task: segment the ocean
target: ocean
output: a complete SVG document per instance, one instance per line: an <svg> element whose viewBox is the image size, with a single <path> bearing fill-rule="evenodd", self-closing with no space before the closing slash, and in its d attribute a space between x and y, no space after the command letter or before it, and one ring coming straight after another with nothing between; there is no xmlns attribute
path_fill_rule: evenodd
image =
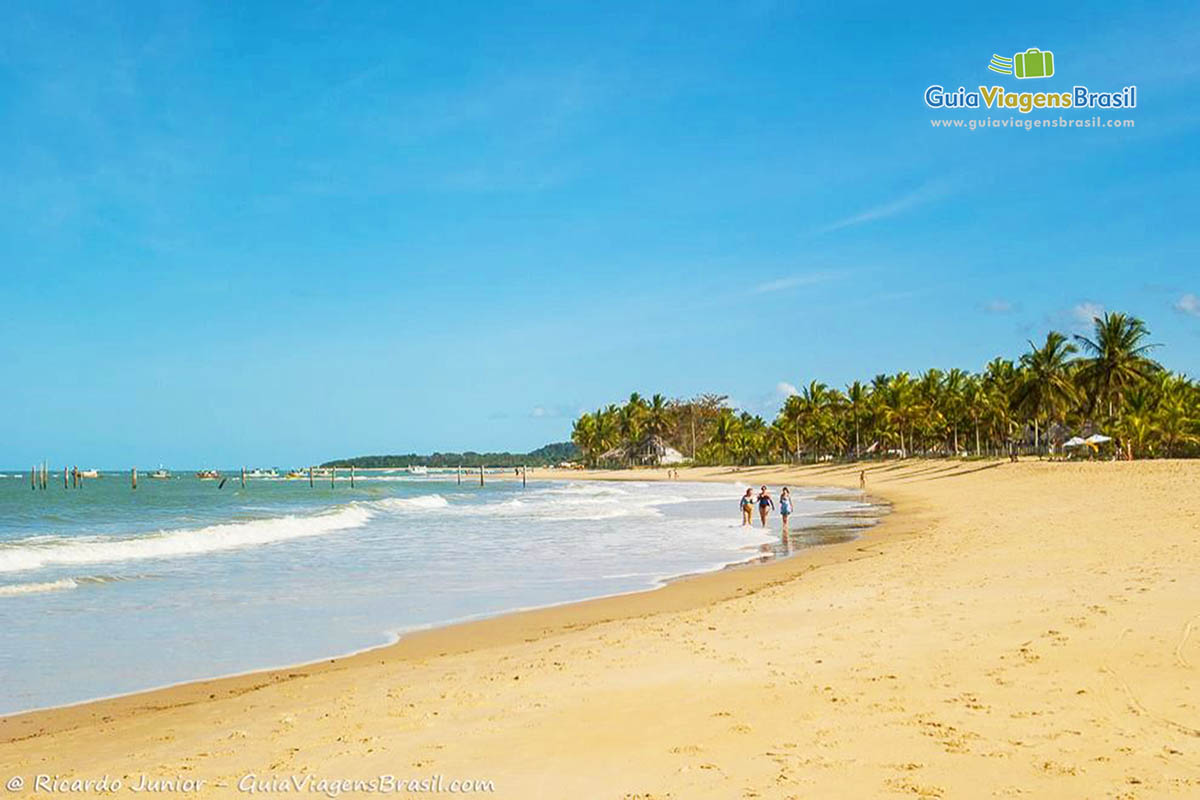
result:
<svg viewBox="0 0 1200 800"><path fill-rule="evenodd" d="M157 481L142 474L138 490L130 490L128 474L104 473L73 490L52 476L48 490L31 491L28 475L6 470L0 478L0 707L0 713L67 704L193 680L318 660L388 643L407 631L516 610L652 588L676 577L855 537L870 506L832 491L796 490L791 542L784 548L775 514L768 529L740 527L738 501L745 485L680 482L532 481L526 489L510 473L479 488L477 474L458 484L453 473L417 476L404 473L358 475L354 490L342 473L335 488L324 480L249 479L243 489L234 475L223 488L188 474Z"/></svg>

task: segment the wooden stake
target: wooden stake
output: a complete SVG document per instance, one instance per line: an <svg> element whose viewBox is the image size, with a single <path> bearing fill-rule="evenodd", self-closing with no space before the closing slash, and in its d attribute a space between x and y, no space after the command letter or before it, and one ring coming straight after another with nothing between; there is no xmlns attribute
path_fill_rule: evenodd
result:
<svg viewBox="0 0 1200 800"><path fill-rule="evenodd" d="M308 468L308 473L310 488L314 487L313 476L313 468L310 464L309 470Z"/></svg>
<svg viewBox="0 0 1200 800"><path fill-rule="evenodd" d="M522 482L522 487L525 488L526 486L526 472L527 466L522 466L521 470Z"/></svg>
<svg viewBox="0 0 1200 800"><path fill-rule="evenodd" d="M350 468L350 487L353 489L355 486L355 466L352 464Z"/></svg>
<svg viewBox="0 0 1200 800"><path fill-rule="evenodd" d="M456 473L457 479L457 483L461 486L462 478L462 465L460 464L457 469Z"/></svg>
<svg viewBox="0 0 1200 800"><path fill-rule="evenodd" d="M479 474L480 486L483 487L484 485L484 467L481 465L479 468Z"/></svg>
<svg viewBox="0 0 1200 800"><path fill-rule="evenodd" d="M336 478L336 467L331 467L331 488L335 488Z"/></svg>
<svg viewBox="0 0 1200 800"><path fill-rule="evenodd" d="M245 489L246 481L246 471L244 465L241 469L240 478L241 488Z"/></svg>
<svg viewBox="0 0 1200 800"><path fill-rule="evenodd" d="M30 477L31 481L31 490L36 492L37 486L37 470L36 466L31 467Z"/></svg>
<svg viewBox="0 0 1200 800"><path fill-rule="evenodd" d="M135 466L132 470L131 475L132 490L136 490L138 487L138 476L137 469Z"/></svg>
<svg viewBox="0 0 1200 800"><path fill-rule="evenodd" d="M68 482L68 476L69 472L68 467L64 466L63 476L64 484L64 489L69 489Z"/></svg>

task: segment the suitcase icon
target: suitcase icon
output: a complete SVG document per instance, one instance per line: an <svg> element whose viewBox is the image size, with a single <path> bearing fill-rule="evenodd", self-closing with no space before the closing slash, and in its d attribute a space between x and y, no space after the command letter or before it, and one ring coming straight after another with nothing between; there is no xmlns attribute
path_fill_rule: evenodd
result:
<svg viewBox="0 0 1200 800"><path fill-rule="evenodd" d="M1037 48L1030 48L1023 53L1014 54L1014 74L1019 79L1052 77L1054 73L1054 60L1052 51L1042 51Z"/></svg>

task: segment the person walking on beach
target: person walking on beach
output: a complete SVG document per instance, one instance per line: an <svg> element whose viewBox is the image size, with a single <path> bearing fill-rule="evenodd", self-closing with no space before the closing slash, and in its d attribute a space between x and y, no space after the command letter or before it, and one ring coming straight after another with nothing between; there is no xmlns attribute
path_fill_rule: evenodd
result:
<svg viewBox="0 0 1200 800"><path fill-rule="evenodd" d="M789 490L786 486L781 489L779 509L782 521L782 530L786 536L788 529L788 521L792 511L792 503Z"/></svg>
<svg viewBox="0 0 1200 800"><path fill-rule="evenodd" d="M742 527L750 527L752 523L753 493L751 488L747 488L746 492L741 499L740 505L742 513Z"/></svg>
<svg viewBox="0 0 1200 800"><path fill-rule="evenodd" d="M764 528L767 526L767 518L770 512L774 508L774 504L769 494L766 486L762 486L759 494L757 500L760 515L761 523Z"/></svg>

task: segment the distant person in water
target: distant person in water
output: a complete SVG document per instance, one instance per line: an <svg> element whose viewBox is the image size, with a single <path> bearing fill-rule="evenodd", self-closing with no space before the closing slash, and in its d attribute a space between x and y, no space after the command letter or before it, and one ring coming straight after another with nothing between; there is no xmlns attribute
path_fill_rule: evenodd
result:
<svg viewBox="0 0 1200 800"><path fill-rule="evenodd" d="M774 503L770 496L766 486L762 486L759 494L757 500L760 516L762 526L765 528L767 524L767 518L770 512L774 507Z"/></svg>
<svg viewBox="0 0 1200 800"><path fill-rule="evenodd" d="M782 521L782 529L786 535L788 529L788 521L792 511L792 502L789 489L784 486L781 491L779 509Z"/></svg>
<svg viewBox="0 0 1200 800"><path fill-rule="evenodd" d="M749 527L752 523L752 511L754 502L753 495L753 490L748 487L741 500L740 505L742 513L742 523L743 527Z"/></svg>
<svg viewBox="0 0 1200 800"><path fill-rule="evenodd" d="M860 472L860 490L865 490L865 469Z"/></svg>

